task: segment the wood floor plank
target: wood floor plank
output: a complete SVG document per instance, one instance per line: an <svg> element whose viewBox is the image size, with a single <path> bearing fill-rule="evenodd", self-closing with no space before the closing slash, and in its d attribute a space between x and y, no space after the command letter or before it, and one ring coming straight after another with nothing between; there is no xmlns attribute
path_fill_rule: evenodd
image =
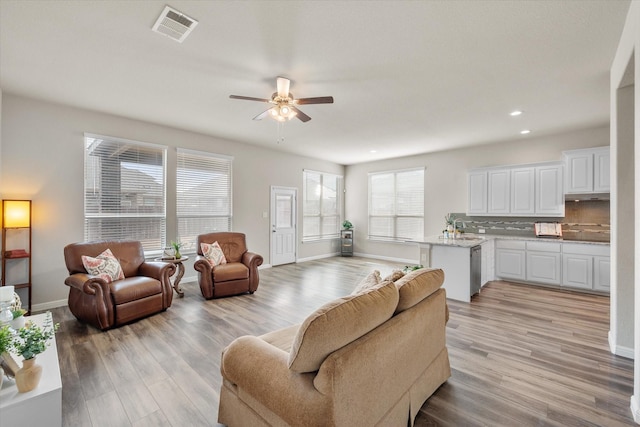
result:
<svg viewBox="0 0 640 427"><path fill-rule="evenodd" d="M131 425L130 421L126 413L118 395L115 391L112 391L86 401L87 406L91 419L93 427L126 427Z"/></svg>
<svg viewBox="0 0 640 427"><path fill-rule="evenodd" d="M66 307L53 310L54 320L62 323L57 339L63 385L63 425L96 427L102 423L91 421L100 414L97 403L117 408L116 397L120 401L119 418L123 412L135 427L154 426L215 425L220 386L220 353L234 339L243 335L258 335L301 322L314 310L327 302L350 293L359 281L376 268L385 276L402 264L356 257L346 258L337 257L260 270L260 286L255 294L205 301L196 282L183 283L185 298L175 298L167 311L114 330L103 332L77 322ZM628 404L633 388L633 361L611 354L608 347L609 297L502 282L490 282L470 304L449 300L450 319L447 325L447 343L453 375L422 407L416 419L416 426L613 426L634 425Z"/></svg>

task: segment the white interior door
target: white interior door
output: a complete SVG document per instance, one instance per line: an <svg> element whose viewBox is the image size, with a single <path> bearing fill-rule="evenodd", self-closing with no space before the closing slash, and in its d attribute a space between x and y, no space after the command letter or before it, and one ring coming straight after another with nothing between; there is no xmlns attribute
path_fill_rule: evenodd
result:
<svg viewBox="0 0 640 427"><path fill-rule="evenodd" d="M297 220L296 209L297 189L285 187L271 187L271 227L270 260L272 266L296 262L296 240Z"/></svg>

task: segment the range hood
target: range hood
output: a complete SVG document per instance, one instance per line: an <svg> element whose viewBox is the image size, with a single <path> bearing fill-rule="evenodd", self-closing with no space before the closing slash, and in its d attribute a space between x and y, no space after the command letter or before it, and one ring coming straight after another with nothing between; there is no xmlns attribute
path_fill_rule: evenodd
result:
<svg viewBox="0 0 640 427"><path fill-rule="evenodd" d="M565 201L581 201L598 200L602 200L606 201L610 200L610 193L582 193L580 194L564 194Z"/></svg>

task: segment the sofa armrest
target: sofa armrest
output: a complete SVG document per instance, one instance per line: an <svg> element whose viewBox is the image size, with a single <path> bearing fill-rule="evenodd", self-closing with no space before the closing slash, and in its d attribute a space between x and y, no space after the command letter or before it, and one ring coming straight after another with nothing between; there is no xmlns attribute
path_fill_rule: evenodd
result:
<svg viewBox="0 0 640 427"><path fill-rule="evenodd" d="M173 290L171 282L171 276L175 273L177 266L173 263L168 263L159 261L155 262L149 262L145 261L138 267L138 275L153 278L161 282L163 293L163 308L165 309L171 306L173 295Z"/></svg>
<svg viewBox="0 0 640 427"><path fill-rule="evenodd" d="M65 279L65 284L89 295L96 295L97 292L105 295L110 295L110 288L108 283L101 278L84 273L75 273Z"/></svg>
<svg viewBox="0 0 640 427"><path fill-rule="evenodd" d="M241 262L249 268L249 292L256 292L259 282L259 275L258 268L263 262L263 258L261 255L251 252L244 252Z"/></svg>
<svg viewBox="0 0 640 427"><path fill-rule="evenodd" d="M113 325L113 321L114 315L110 284L101 278L84 273L75 273L65 279L65 284L80 292L74 292L70 291L69 298L69 308L76 317L91 322L90 317L95 323L91 323L103 330ZM88 311L92 314L87 315Z"/></svg>
<svg viewBox="0 0 640 427"><path fill-rule="evenodd" d="M255 336L244 336L235 340L222 352L221 371L223 378L232 383L254 399L258 401L291 425L300 425L302 420L309 419L322 419L322 413L329 399L318 392L313 385L313 380L315 373L298 374L288 369L288 353Z"/></svg>

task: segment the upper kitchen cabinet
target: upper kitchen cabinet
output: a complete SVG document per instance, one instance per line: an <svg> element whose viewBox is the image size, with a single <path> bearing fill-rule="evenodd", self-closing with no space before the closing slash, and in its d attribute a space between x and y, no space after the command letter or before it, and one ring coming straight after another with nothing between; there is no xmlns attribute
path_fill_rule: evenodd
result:
<svg viewBox="0 0 640 427"><path fill-rule="evenodd" d="M565 194L577 194L606 193L610 191L610 156L609 147L593 148L567 151L563 152L563 158L565 169Z"/></svg>
<svg viewBox="0 0 640 427"><path fill-rule="evenodd" d="M486 168L471 170L468 174L469 186L467 215L518 216L535 216L564 217L563 176L561 162L547 162L525 165Z"/></svg>

